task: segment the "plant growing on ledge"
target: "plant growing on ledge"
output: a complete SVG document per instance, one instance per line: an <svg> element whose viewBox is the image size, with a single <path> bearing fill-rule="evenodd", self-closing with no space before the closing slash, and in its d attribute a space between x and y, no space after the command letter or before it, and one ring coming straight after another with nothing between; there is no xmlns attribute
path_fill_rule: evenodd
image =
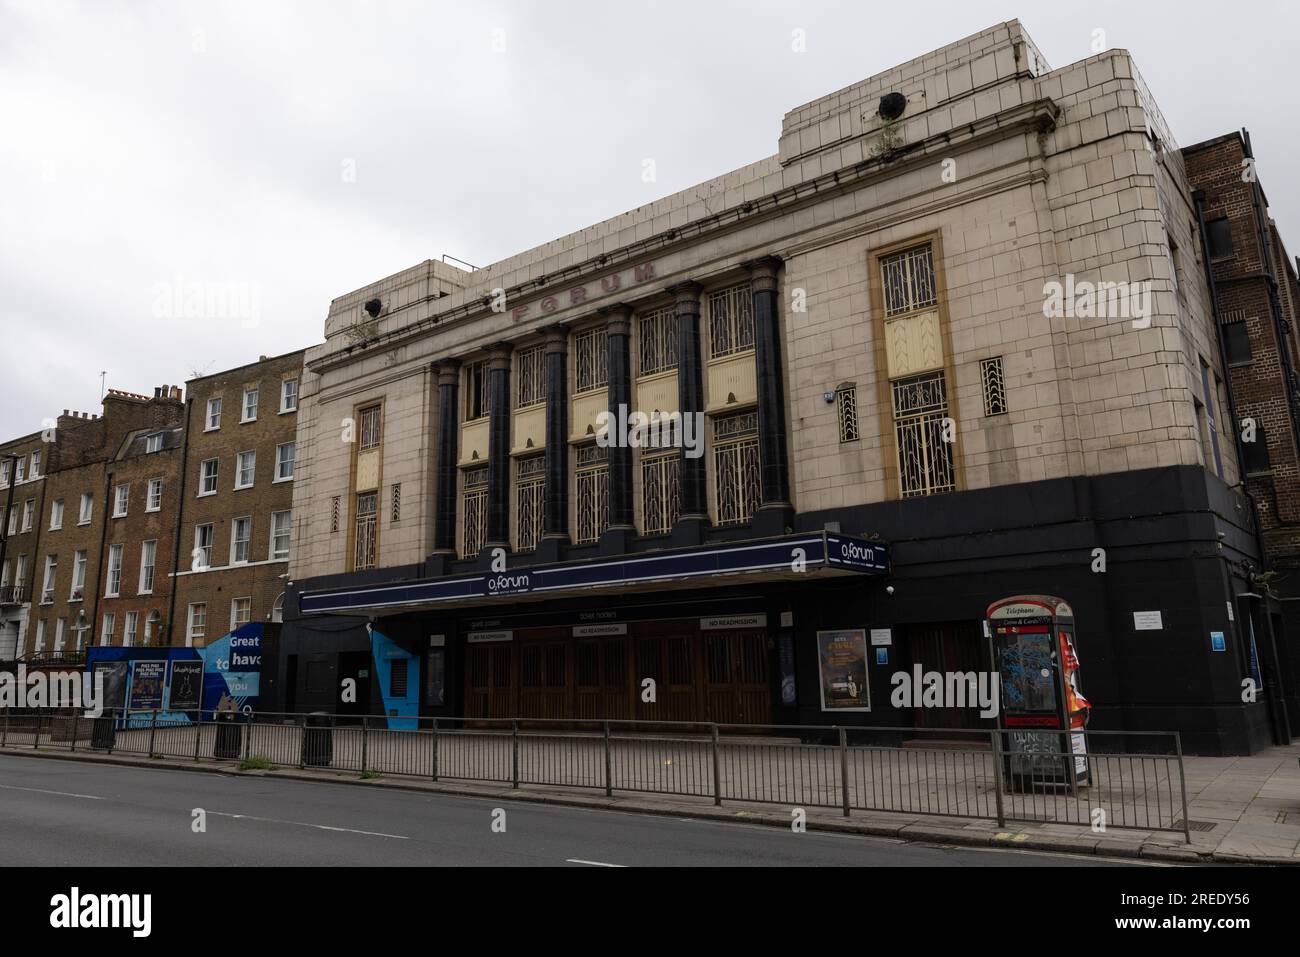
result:
<svg viewBox="0 0 1300 957"><path fill-rule="evenodd" d="M351 346L365 346L372 340L377 338L379 333L379 320L375 318L360 320L349 325L344 331L344 335Z"/></svg>
<svg viewBox="0 0 1300 957"><path fill-rule="evenodd" d="M882 118L879 137L872 145L870 152L873 158L889 160L903 147L904 142L900 125L896 119Z"/></svg>

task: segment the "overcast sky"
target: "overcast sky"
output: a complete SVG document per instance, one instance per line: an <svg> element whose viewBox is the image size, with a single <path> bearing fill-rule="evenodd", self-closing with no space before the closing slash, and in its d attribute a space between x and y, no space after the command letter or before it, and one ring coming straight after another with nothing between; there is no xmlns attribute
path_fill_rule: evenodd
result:
<svg viewBox="0 0 1300 957"><path fill-rule="evenodd" d="M1294 2L1197 3L907 2L515 2L84 2L0 0L0 323L4 377L0 392L0 438L29 433L64 408L98 412L102 371L108 387L140 392L319 342L331 298L426 259L448 254L481 266L775 153L785 111L1006 19L1020 18L1054 68L1088 56L1098 28L1109 46L1130 49L1182 146L1246 126L1251 131L1261 178L1292 253L1300 252L1300 187L1290 169L1299 150L1295 42L1300 15ZM187 316L183 297L198 287L212 295L219 315ZM806 53L791 51L795 29L806 31ZM657 180L642 180L644 159L654 159Z"/></svg>

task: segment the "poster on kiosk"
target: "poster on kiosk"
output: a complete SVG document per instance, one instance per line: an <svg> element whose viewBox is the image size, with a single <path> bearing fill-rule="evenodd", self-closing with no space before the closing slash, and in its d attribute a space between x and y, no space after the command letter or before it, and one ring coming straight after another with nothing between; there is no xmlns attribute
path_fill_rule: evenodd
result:
<svg viewBox="0 0 1300 957"><path fill-rule="evenodd" d="M1091 706L1080 691L1079 662L1074 643L1075 622L1070 604L1059 598L1037 595L1021 595L998 600L988 607L986 618L1001 683L1000 727L1003 731L1004 769L1012 790L1022 791L1045 787L1074 787L1091 782L1085 732Z"/></svg>

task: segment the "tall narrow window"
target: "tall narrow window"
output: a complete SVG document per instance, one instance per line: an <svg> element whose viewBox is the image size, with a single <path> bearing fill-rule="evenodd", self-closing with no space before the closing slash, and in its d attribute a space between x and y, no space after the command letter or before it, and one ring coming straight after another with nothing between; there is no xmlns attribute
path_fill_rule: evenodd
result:
<svg viewBox="0 0 1300 957"><path fill-rule="evenodd" d="M86 550L77 550L74 554L72 584L70 600L78 601L83 599L86 578L87 554Z"/></svg>
<svg viewBox="0 0 1300 957"><path fill-rule="evenodd" d="M120 484L115 487L113 514L114 518L125 517L128 513L129 497L129 485L125 484Z"/></svg>
<svg viewBox="0 0 1300 957"><path fill-rule="evenodd" d="M841 443L857 441L860 437L855 385L846 385L838 387L835 394L836 411L839 429L839 439Z"/></svg>
<svg viewBox="0 0 1300 957"><path fill-rule="evenodd" d="M518 459L516 466L517 474L517 525L516 546L519 551L532 551L536 549L542 531L544 504L545 459L542 454Z"/></svg>
<svg viewBox="0 0 1300 957"><path fill-rule="evenodd" d="M125 620L123 642L123 647L131 647L135 645L138 627L138 612L133 611L126 613Z"/></svg>
<svg viewBox="0 0 1300 957"><path fill-rule="evenodd" d="M398 524L401 520L401 492L402 488L401 483L393 483L390 489L390 524Z"/></svg>
<svg viewBox="0 0 1300 957"><path fill-rule="evenodd" d="M277 453L276 482L293 480L296 454L296 442L290 442L277 445L276 449Z"/></svg>
<svg viewBox="0 0 1300 957"><path fill-rule="evenodd" d="M255 388L244 390L243 397L242 422L248 422L255 421L258 415L259 397L259 390Z"/></svg>
<svg viewBox="0 0 1300 957"><path fill-rule="evenodd" d="M984 412L986 416L996 416L1004 414L1008 411L1005 388L1002 357L998 356L980 361L981 380L983 388Z"/></svg>
<svg viewBox="0 0 1300 957"><path fill-rule="evenodd" d="M256 450L251 450L239 453L237 461L236 490L250 487L254 484L256 463Z"/></svg>
<svg viewBox="0 0 1300 957"><path fill-rule="evenodd" d="M83 493L80 498L78 524L87 524L91 522L93 510L93 495L90 493Z"/></svg>
<svg viewBox="0 0 1300 957"><path fill-rule="evenodd" d="M471 421L485 417L489 414L488 363L486 359L470 363L466 366L465 421Z"/></svg>
<svg viewBox="0 0 1300 957"><path fill-rule="evenodd" d="M462 539L461 557L466 558L476 557L483 548L486 538L488 470L485 466L466 470L462 473L463 485L462 491L464 524Z"/></svg>
<svg viewBox="0 0 1300 957"><path fill-rule="evenodd" d="M233 519L231 526L231 545L230 564L244 564L250 560L249 545L250 547L252 517L241 517Z"/></svg>
<svg viewBox="0 0 1300 957"><path fill-rule="evenodd" d="M299 384L297 378L292 378L282 381L280 412L290 412L297 410L298 400L298 388Z"/></svg>
<svg viewBox="0 0 1300 957"><path fill-rule="evenodd" d="M99 645L104 646L111 645L116 622L116 615L113 613L104 613Z"/></svg>
<svg viewBox="0 0 1300 957"><path fill-rule="evenodd" d="M110 545L105 597L118 597L120 593L122 573L122 566L124 545L120 544Z"/></svg>
<svg viewBox="0 0 1300 957"><path fill-rule="evenodd" d="M951 441L947 441L948 405L945 380L942 371L896 380L891 383L896 439L899 458L900 490L903 498L955 490L956 486Z"/></svg>
<svg viewBox="0 0 1300 957"><path fill-rule="evenodd" d="M382 443L382 427L381 406L375 405L360 410L359 415L360 420L359 443L358 447L359 451L365 451L376 448Z"/></svg>
<svg viewBox="0 0 1300 957"><path fill-rule="evenodd" d="M676 316L674 307L663 307L640 316L637 324L640 365L640 375L644 376L675 369L677 364L676 351Z"/></svg>
<svg viewBox="0 0 1300 957"><path fill-rule="evenodd" d="M756 412L750 411L716 418L713 423L715 482L717 505L717 524L722 525L749 523L761 499L761 493Z"/></svg>
<svg viewBox="0 0 1300 957"><path fill-rule="evenodd" d="M200 468L199 495L206 495L215 494L217 490L218 472L218 459L202 460Z"/></svg>
<svg viewBox="0 0 1300 957"><path fill-rule="evenodd" d="M374 568L377 560L376 522L378 499L378 491L357 493L354 528L355 541L354 560L354 569L359 570Z"/></svg>
<svg viewBox="0 0 1300 957"><path fill-rule="evenodd" d="M710 358L717 358L754 348L754 325L752 313L752 293L749 284L740 284L709 294L709 326Z"/></svg>
<svg viewBox="0 0 1300 957"><path fill-rule="evenodd" d="M272 512L271 519L272 531L270 548L272 560L280 560L289 558L291 541L291 526L292 514L291 510Z"/></svg>
<svg viewBox="0 0 1300 957"><path fill-rule="evenodd" d="M162 496L163 478L155 478L148 481L146 504L146 511L152 512L161 510Z"/></svg>
<svg viewBox="0 0 1300 957"><path fill-rule="evenodd" d="M138 594L152 594L154 584L157 544L156 539L142 542Z"/></svg>
<svg viewBox="0 0 1300 957"><path fill-rule="evenodd" d="M214 525L210 524L195 525L194 547L192 553L192 570L201 571L209 569L212 563L212 553Z"/></svg>
<svg viewBox="0 0 1300 957"><path fill-rule="evenodd" d="M544 349L541 345L518 352L516 359L516 365L518 384L518 395L517 408L526 408L542 404L545 400Z"/></svg>
<svg viewBox="0 0 1300 957"><path fill-rule="evenodd" d="M679 472L680 454L674 450L665 453L643 454L641 458L641 477L643 534L648 535L668 534L679 517Z"/></svg>
<svg viewBox="0 0 1300 957"><path fill-rule="evenodd" d="M608 385L608 359L606 330L603 326L586 330L576 335L574 339L575 367L576 371L575 384L575 395L604 388Z"/></svg>
<svg viewBox="0 0 1300 957"><path fill-rule="evenodd" d="M577 466L575 475L577 499L576 533L574 539L579 544L596 542L608 526L608 449L593 443L576 448Z"/></svg>
<svg viewBox="0 0 1300 957"><path fill-rule="evenodd" d="M57 555L48 555L46 560L43 580L42 595L42 603L51 603L54 599L54 592L57 575Z"/></svg>
<svg viewBox="0 0 1300 957"><path fill-rule="evenodd" d="M251 597L232 598L231 609L231 631L235 630L249 623L251 619Z"/></svg>
<svg viewBox="0 0 1300 957"><path fill-rule="evenodd" d="M1211 383L1211 377L1208 365L1204 360L1200 360L1200 367L1203 399L1205 406L1208 444L1206 461L1208 466L1211 462L1216 475L1222 479L1224 475L1222 459L1219 441L1216 411L1217 401L1217 394Z"/></svg>
<svg viewBox="0 0 1300 957"><path fill-rule="evenodd" d="M205 602L192 603L188 606L187 641L188 646L202 645L206 640L207 606Z"/></svg>
<svg viewBox="0 0 1300 957"><path fill-rule="evenodd" d="M220 428L222 407L222 399L218 397L208 399L206 410L205 431L216 430Z"/></svg>

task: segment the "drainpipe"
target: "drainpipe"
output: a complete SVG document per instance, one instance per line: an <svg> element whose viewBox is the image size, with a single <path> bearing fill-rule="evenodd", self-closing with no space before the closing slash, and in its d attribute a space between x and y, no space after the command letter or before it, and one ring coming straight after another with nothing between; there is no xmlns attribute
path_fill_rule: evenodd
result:
<svg viewBox="0 0 1300 957"><path fill-rule="evenodd" d="M193 396L186 396L186 412L182 434L181 465L179 481L176 527L173 545L173 565L167 624L167 645L171 647L175 623L176 598L179 587L180 547L183 525L184 506L186 501L185 484L188 473L188 451L193 403Z"/></svg>

